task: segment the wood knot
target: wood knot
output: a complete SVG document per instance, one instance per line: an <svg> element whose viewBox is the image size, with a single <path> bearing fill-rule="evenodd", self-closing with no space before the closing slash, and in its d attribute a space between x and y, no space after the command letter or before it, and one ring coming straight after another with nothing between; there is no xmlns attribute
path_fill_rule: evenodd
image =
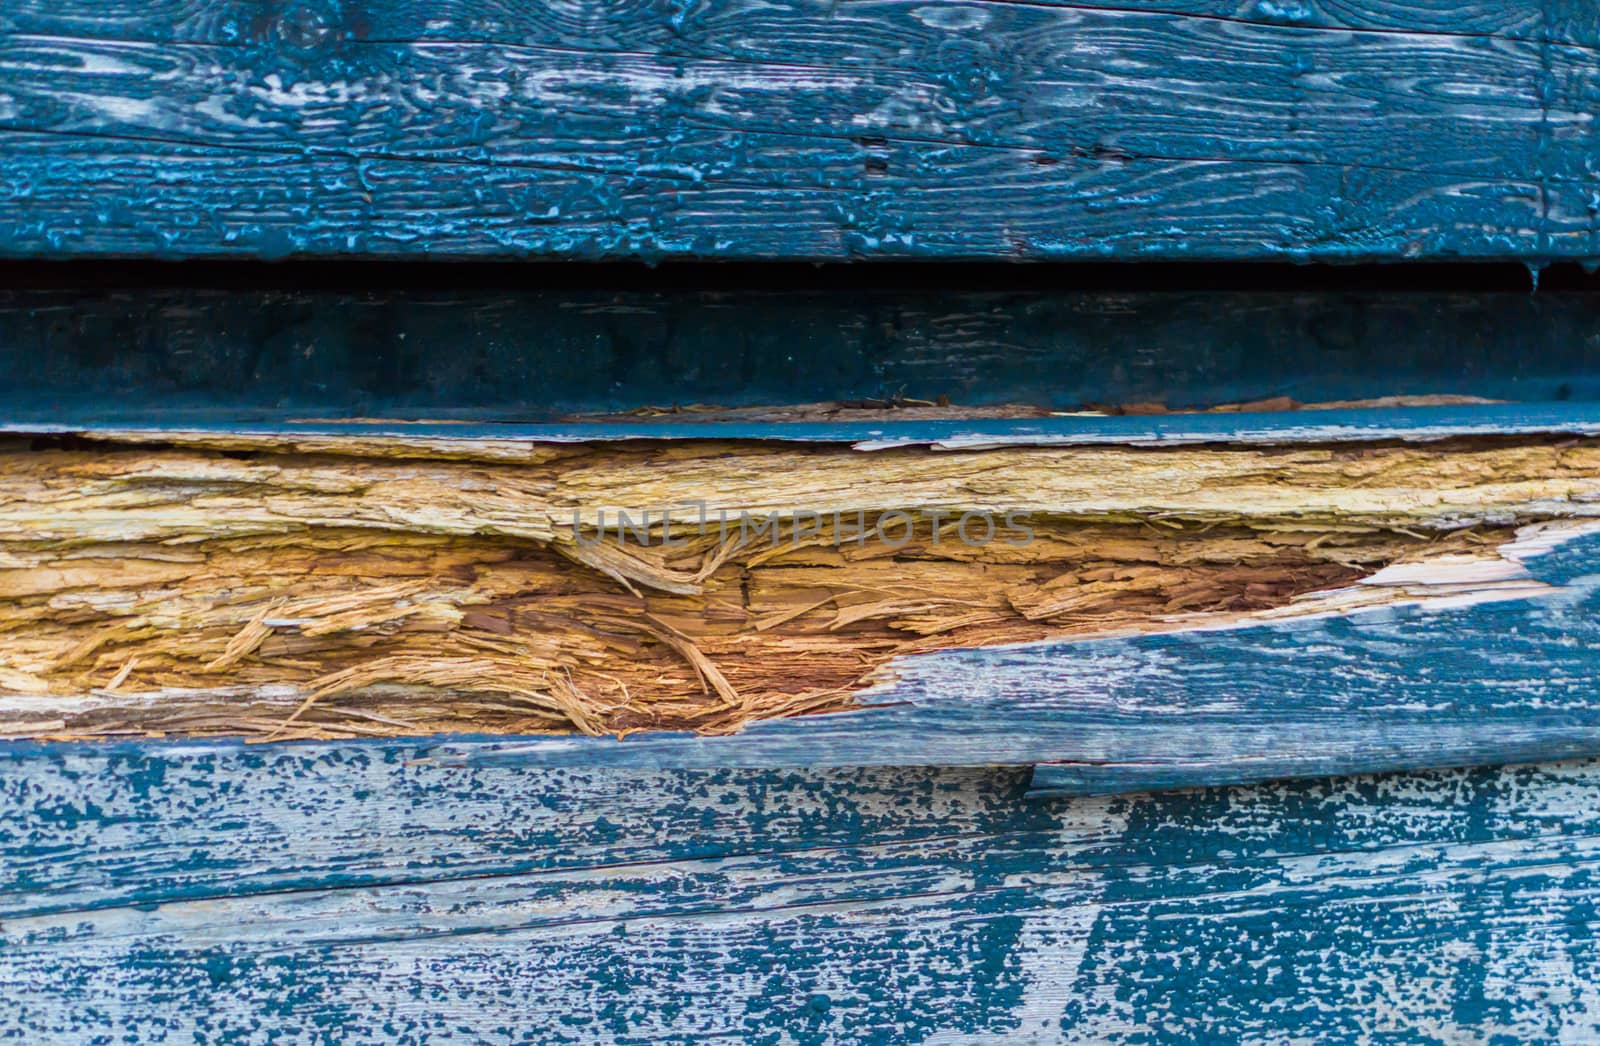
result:
<svg viewBox="0 0 1600 1046"><path fill-rule="evenodd" d="M289 0L271 6L256 37L291 52L319 52L335 47L345 38L359 38L366 35L366 20L359 12L349 12L336 0Z"/></svg>
<svg viewBox="0 0 1600 1046"><path fill-rule="evenodd" d="M957 97L974 98L984 96L1009 79L1013 58L1010 54L998 51L989 41L967 37L944 39L937 48L936 59L941 79Z"/></svg>

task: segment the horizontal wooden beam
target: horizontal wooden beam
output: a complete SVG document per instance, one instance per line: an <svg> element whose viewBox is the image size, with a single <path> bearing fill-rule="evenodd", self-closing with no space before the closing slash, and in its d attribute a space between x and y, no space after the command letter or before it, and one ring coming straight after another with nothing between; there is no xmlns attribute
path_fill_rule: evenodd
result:
<svg viewBox="0 0 1600 1046"><path fill-rule="evenodd" d="M1456 5L975 2L963 5L722 0L685 5L581 1L552 12L539 5L452 3L424 12L405 0L149 5L133 0L64 4L20 0L0 24L0 253L11 255L541 257L1254 259L1341 260L1435 257L1545 260L1600 258L1590 179L1597 152L1586 127L1600 86L1593 13L1576 0L1536 5L1481 3L1458 21Z"/></svg>

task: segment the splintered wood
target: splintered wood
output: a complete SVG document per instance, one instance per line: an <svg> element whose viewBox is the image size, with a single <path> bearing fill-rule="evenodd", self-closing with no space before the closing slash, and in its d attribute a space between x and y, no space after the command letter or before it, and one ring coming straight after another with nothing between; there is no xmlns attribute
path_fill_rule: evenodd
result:
<svg viewBox="0 0 1600 1046"><path fill-rule="evenodd" d="M151 442L131 433L114 442L14 441L0 449L0 734L78 738L136 733L291 738L467 732L735 730L751 720L843 709L893 658L943 648L1190 627L1286 606L1307 594L1349 585L1391 564L1492 553L1520 523L1593 514L1600 489L1600 443L1527 440L1272 449L1011 448L959 453L699 441L589 445L178 435Z"/></svg>

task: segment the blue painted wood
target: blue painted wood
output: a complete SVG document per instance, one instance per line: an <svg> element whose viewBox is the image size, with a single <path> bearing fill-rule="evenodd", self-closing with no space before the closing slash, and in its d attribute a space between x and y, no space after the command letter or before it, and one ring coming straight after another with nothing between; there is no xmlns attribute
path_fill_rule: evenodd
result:
<svg viewBox="0 0 1600 1046"><path fill-rule="evenodd" d="M1584 762L1026 803L1027 771L987 769L640 773L441 766L414 742L259 747L144 744L4 747L0 760L0 1033L26 1041L589 1042L1285 1041L1586 1041L1596 1036L1596 835L1600 828L1600 763Z"/></svg>
<svg viewBox="0 0 1600 1046"><path fill-rule="evenodd" d="M1592 258L1598 255L1591 177L1597 154L1586 128L1596 87L1594 12L1577 0L1532 5L1478 0L1464 18L1444 3L1102 3L834 4L819 0L571 3L254 0L172 2L13 0L0 18L0 253L16 256L421 256L1204 259Z"/></svg>

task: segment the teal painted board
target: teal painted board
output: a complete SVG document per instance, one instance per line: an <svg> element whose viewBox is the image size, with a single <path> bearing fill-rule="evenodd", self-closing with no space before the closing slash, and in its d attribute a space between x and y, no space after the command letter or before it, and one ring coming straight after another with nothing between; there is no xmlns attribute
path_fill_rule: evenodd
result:
<svg viewBox="0 0 1600 1046"><path fill-rule="evenodd" d="M1588 1041L1597 1035L1596 871L1600 764L1578 762L1055 801L1028 801L1026 769L647 772L444 766L424 758L426 745L12 746L0 753L0 982L8 986L0 1031L23 1042L831 1042Z"/></svg>
<svg viewBox="0 0 1600 1046"><path fill-rule="evenodd" d="M235 0L231 3L13 0L0 19L0 252L15 256L219 256L565 257L1386 260L1425 257L1545 260L1598 258L1591 115L1600 86L1594 11L1576 0L1458 4L966 3L698 0L412 3L407 0Z"/></svg>

